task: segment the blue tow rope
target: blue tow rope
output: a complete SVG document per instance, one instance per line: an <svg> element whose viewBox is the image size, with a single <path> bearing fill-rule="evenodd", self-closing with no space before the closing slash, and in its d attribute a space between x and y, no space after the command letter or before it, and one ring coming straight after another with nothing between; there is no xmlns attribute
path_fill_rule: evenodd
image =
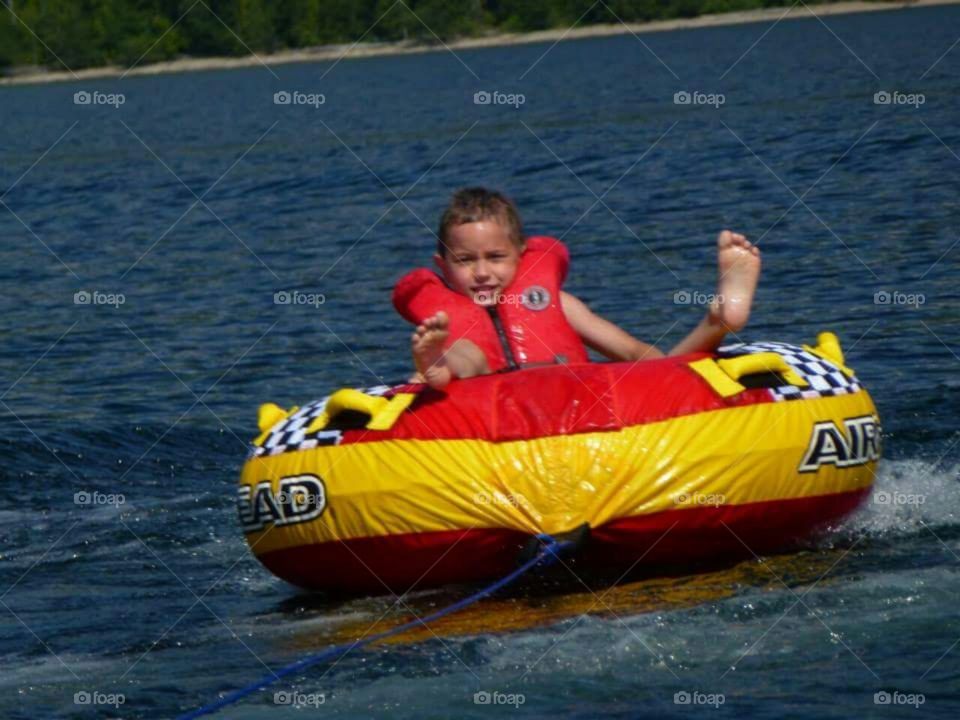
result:
<svg viewBox="0 0 960 720"><path fill-rule="evenodd" d="M465 598L422 618L417 618L394 628L345 644L334 646L321 653L304 658L282 668L271 675L230 693L216 701L179 716L178 720L187 720L214 713L222 708L233 704L257 691L270 685L284 677L318 664L336 659L353 650L402 633L418 625L424 625L475 603L508 585L538 565L546 567L557 561L559 553L576 545L571 541L559 541L548 535L541 535L537 537L543 544L536 555L496 582Z"/></svg>

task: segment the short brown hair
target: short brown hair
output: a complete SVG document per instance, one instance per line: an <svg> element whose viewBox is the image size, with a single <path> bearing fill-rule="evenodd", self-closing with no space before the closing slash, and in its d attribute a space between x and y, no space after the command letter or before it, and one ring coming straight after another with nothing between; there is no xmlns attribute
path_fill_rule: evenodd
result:
<svg viewBox="0 0 960 720"><path fill-rule="evenodd" d="M523 248L522 222L516 207L510 199L500 192L481 187L462 188L455 192L441 218L438 238L437 253L445 257L447 249L446 243L451 228L458 225L493 219L507 230L511 242L518 248Z"/></svg>

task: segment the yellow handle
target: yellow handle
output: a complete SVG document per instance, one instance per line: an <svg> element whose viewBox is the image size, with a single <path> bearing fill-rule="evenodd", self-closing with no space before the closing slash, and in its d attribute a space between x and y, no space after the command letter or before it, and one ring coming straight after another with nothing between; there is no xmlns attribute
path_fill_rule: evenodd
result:
<svg viewBox="0 0 960 720"><path fill-rule="evenodd" d="M298 408L294 408L290 411L285 410L273 403L263 403L258 410L258 427L261 433L268 431L278 422L284 419Z"/></svg>
<svg viewBox="0 0 960 720"><path fill-rule="evenodd" d="M831 332L822 332L817 337L818 346L814 347L807 345L803 346L804 350L829 361L838 367L838 369L852 379L855 375L853 370L846 366L843 352L840 345L839 340L835 334Z"/></svg>
<svg viewBox="0 0 960 720"><path fill-rule="evenodd" d="M773 372L779 374L792 385L805 388L809 384L792 369L780 355L773 353L758 353L731 358L715 360L711 358L706 358L690 363L689 367L698 374L722 397L731 397L747 389L738 381L742 376L763 372Z"/></svg>
<svg viewBox="0 0 960 720"><path fill-rule="evenodd" d="M308 427L307 432L324 427L338 415L346 410L361 412L373 417L376 413L388 404L388 400L382 397L368 395L358 390L346 388L336 392L328 399L325 412L320 416Z"/></svg>
<svg viewBox="0 0 960 720"><path fill-rule="evenodd" d="M337 415L346 410L356 411L369 415L370 419L364 427L371 430L387 430L392 427L400 415L415 400L416 394L398 393L389 400L383 397L368 395L358 390L346 388L336 392L327 400L325 411L315 418L305 429L306 435L323 429L329 425ZM262 433L252 442L258 446L262 446L276 425L296 412L300 408L294 407L287 411L272 403L265 403L258 409L258 427Z"/></svg>
<svg viewBox="0 0 960 720"><path fill-rule="evenodd" d="M717 364L731 379L738 380L745 375L767 372L779 373L788 382L792 385L800 387L807 387L808 383L789 366L780 354L769 352L741 356L732 358L717 360Z"/></svg>
<svg viewBox="0 0 960 720"><path fill-rule="evenodd" d="M290 416L300 408L295 406L289 410L285 410L273 403L263 403L258 410L258 427L261 433L258 437L253 440L253 444L260 447L266 440L274 426L279 422Z"/></svg>
<svg viewBox="0 0 960 720"><path fill-rule="evenodd" d="M358 390L346 388L338 391L329 398L324 412L312 421L306 429L307 434L326 428L337 415L346 410L356 411L369 415L370 419L365 427L372 430L387 430L394 424L399 416L411 403L415 397L415 394L398 393L389 400L383 397L368 395Z"/></svg>

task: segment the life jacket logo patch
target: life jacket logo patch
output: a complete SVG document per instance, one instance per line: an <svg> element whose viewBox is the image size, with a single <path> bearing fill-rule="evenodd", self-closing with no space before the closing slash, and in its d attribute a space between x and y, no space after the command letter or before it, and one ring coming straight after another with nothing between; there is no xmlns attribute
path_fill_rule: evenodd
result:
<svg viewBox="0 0 960 720"><path fill-rule="evenodd" d="M280 526L306 522L319 517L326 508L326 499L324 483L317 475L305 474L281 478L276 494L272 489L272 482L268 480L257 483L255 487L243 485L238 488L238 509L244 533L258 532L269 524Z"/></svg>
<svg viewBox="0 0 960 720"><path fill-rule="evenodd" d="M834 421L822 421L814 424L809 443L798 469L801 473L814 472L824 465L834 465L837 469L862 465L879 459L881 451L880 445L881 429L878 419L874 416L868 415L843 420L843 428L839 427Z"/></svg>
<svg viewBox="0 0 960 720"><path fill-rule="evenodd" d="M551 295L547 289L538 285L527 287L523 292L521 299L523 306L532 311L541 311L549 307L551 302Z"/></svg>

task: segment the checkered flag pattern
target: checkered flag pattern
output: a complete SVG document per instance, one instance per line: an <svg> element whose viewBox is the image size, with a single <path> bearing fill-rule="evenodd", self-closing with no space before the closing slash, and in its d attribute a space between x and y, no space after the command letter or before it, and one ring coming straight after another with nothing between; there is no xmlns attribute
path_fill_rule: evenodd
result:
<svg viewBox="0 0 960 720"><path fill-rule="evenodd" d="M800 388L786 383L782 386L769 389L776 401L819 398L858 392L862 388L855 377L849 377L834 364L797 346L776 342L757 342L728 345L719 348L718 355L725 358L767 352L778 353L810 386L806 388Z"/></svg>
<svg viewBox="0 0 960 720"><path fill-rule="evenodd" d="M266 455L270 456L284 453L311 449L319 446L336 445L342 441L342 432L338 430L322 430L313 432L308 436L306 430L314 420L324 412L329 396L328 396L304 406L274 426L261 446L253 446L251 454L253 457ZM375 396L386 396L393 388L385 384L369 388L358 388L364 393Z"/></svg>

